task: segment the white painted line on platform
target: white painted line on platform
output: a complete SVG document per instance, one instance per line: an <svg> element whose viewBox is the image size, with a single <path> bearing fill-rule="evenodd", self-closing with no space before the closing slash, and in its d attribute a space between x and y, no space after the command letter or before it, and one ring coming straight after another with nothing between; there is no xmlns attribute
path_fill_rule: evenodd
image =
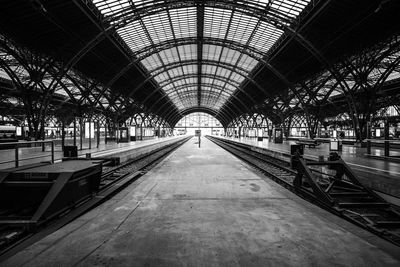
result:
<svg viewBox="0 0 400 267"><path fill-rule="evenodd" d="M349 165L357 166L363 168L372 169L370 170L375 170L388 173L396 174L400 174L400 172L397 172L386 170L381 169L377 168L370 167L363 165L361 165L353 163L346 163Z"/></svg>

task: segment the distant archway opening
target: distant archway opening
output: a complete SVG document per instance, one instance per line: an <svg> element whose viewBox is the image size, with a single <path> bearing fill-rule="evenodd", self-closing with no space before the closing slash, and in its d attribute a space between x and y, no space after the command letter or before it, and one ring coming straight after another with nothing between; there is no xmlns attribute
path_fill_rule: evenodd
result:
<svg viewBox="0 0 400 267"><path fill-rule="evenodd" d="M201 112L194 112L184 116L184 117L179 120L174 129L174 133L178 135L194 135L195 130L201 130L201 136L208 135L224 135L224 128L221 122L213 116L207 113Z"/></svg>

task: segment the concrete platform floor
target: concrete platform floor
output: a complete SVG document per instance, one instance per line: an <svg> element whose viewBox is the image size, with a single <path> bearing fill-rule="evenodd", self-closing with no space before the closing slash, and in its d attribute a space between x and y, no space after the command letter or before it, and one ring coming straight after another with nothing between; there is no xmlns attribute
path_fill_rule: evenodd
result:
<svg viewBox="0 0 400 267"><path fill-rule="evenodd" d="M89 212L78 219L0 264L2 266L221 266L399 266L400 248L393 245L305 201L266 178L238 159L203 137L200 149L193 138L169 156L155 168L102 205Z"/></svg>

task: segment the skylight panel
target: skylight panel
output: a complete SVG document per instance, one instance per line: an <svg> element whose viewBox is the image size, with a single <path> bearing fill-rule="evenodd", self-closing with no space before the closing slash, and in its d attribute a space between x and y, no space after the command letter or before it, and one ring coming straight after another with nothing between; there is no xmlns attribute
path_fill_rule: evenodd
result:
<svg viewBox="0 0 400 267"><path fill-rule="evenodd" d="M139 21L133 21L133 22L117 30L117 31L120 36L126 43L133 52L139 51L140 50L147 46L151 45L151 41L148 38L145 32L145 31Z"/></svg>
<svg viewBox="0 0 400 267"><path fill-rule="evenodd" d="M222 54L220 60L222 62L223 62L227 63L231 65L235 65L241 54L241 52L234 50L225 48L224 50L223 48Z"/></svg>
<svg viewBox="0 0 400 267"><path fill-rule="evenodd" d="M169 19L167 13L168 12L161 12L156 14L147 16L142 18L143 23L151 38L153 43L157 44L163 41L168 40L173 36L171 26L170 28Z"/></svg>
<svg viewBox="0 0 400 267"><path fill-rule="evenodd" d="M220 46L204 44L203 47L203 59L205 60L218 61L222 50L223 48Z"/></svg>
<svg viewBox="0 0 400 267"><path fill-rule="evenodd" d="M252 39L250 42L250 45L263 52L267 52L274 44L280 37L283 33L283 31L270 24L266 22L261 22L259 26L256 30Z"/></svg>
<svg viewBox="0 0 400 267"><path fill-rule="evenodd" d="M163 63L166 64L168 64L179 61L180 60L177 49L174 46L173 48L167 49L160 52L159 54Z"/></svg>
<svg viewBox="0 0 400 267"><path fill-rule="evenodd" d="M236 13L231 22L231 26L228 33L227 39L238 42L243 44L247 43L251 35L257 24L258 20L256 17L251 17L240 13Z"/></svg>
<svg viewBox="0 0 400 267"><path fill-rule="evenodd" d="M211 84L213 84L211 83L215 80L208 77L203 77L201 80L202 85Z"/></svg>
<svg viewBox="0 0 400 267"><path fill-rule="evenodd" d="M210 8L206 7L205 9L204 24L204 36L206 37L224 39L227 31L230 18L232 14L232 11L228 10L214 8Z"/></svg>
<svg viewBox="0 0 400 267"><path fill-rule="evenodd" d="M172 23L172 25L176 38L180 38L195 37L197 36L197 14L195 6L190 8L184 8L169 10Z"/></svg>
<svg viewBox="0 0 400 267"><path fill-rule="evenodd" d="M179 54L183 62L184 61L193 60L197 60L197 45L183 45L177 47Z"/></svg>
<svg viewBox="0 0 400 267"><path fill-rule="evenodd" d="M216 73L216 75L224 77L228 77L227 78L230 76L231 72L231 71L228 70L228 69L220 67L218 67Z"/></svg>
<svg viewBox="0 0 400 267"><path fill-rule="evenodd" d="M189 78L186 76L179 76L172 79L164 80L161 84L160 82L160 86L164 87L165 85L172 84L174 82L180 81L182 80L187 82L185 83L192 84L197 83L197 76L195 77L189 77Z"/></svg>
<svg viewBox="0 0 400 267"><path fill-rule="evenodd" d="M225 86L226 82L220 80L214 79L213 80L213 84L217 86L221 87Z"/></svg>
<svg viewBox="0 0 400 267"><path fill-rule="evenodd" d="M237 73L233 73L231 77L230 78L230 79L235 81L236 82L240 84L240 83L244 81L245 77Z"/></svg>
<svg viewBox="0 0 400 267"><path fill-rule="evenodd" d="M217 69L217 66L205 64L203 64L202 67L202 73L206 74L210 74L214 75Z"/></svg>
<svg viewBox="0 0 400 267"><path fill-rule="evenodd" d="M197 86L186 86L180 85L182 86L178 86L174 88L172 92L177 92L181 94L187 92L185 93L190 93L197 92Z"/></svg>
<svg viewBox="0 0 400 267"><path fill-rule="evenodd" d="M229 93L233 93L237 88L229 84L225 84L225 89L224 87L225 90L231 92Z"/></svg>
<svg viewBox="0 0 400 267"><path fill-rule="evenodd" d="M154 77L155 80L159 83L160 83L164 81L169 79L169 78L166 72L163 72Z"/></svg>
<svg viewBox="0 0 400 267"><path fill-rule="evenodd" d="M287 16L292 18L296 18L300 13L307 5L310 1L311 0L305 0L307 1L301 0L271 0L271 8L275 9L279 11Z"/></svg>
<svg viewBox="0 0 400 267"><path fill-rule="evenodd" d="M168 93L169 92L171 91L169 90L173 90L175 86L174 83L169 83L163 86L162 87L163 90Z"/></svg>
<svg viewBox="0 0 400 267"><path fill-rule="evenodd" d="M258 63L258 61L251 57L247 55L243 54L239 62L238 61L238 66L243 69L248 71L249 73Z"/></svg>
<svg viewBox="0 0 400 267"><path fill-rule="evenodd" d="M93 0L93 2L97 7L102 14L106 16L113 15L118 12L130 6L129 0Z"/></svg>
<svg viewBox="0 0 400 267"><path fill-rule="evenodd" d="M129 7L142 6L148 6L154 4L154 1L148 0L92 0L93 2L102 14L106 16L110 16L117 15L125 10L129 10Z"/></svg>
<svg viewBox="0 0 400 267"><path fill-rule="evenodd" d="M152 55L142 60L141 63L150 71L151 71L162 66L162 64L157 55L155 54Z"/></svg>
<svg viewBox="0 0 400 267"><path fill-rule="evenodd" d="M167 71L169 75L169 77L174 78L174 77L183 76L183 72L181 68L182 67L176 67L178 68L174 68Z"/></svg>
<svg viewBox="0 0 400 267"><path fill-rule="evenodd" d="M186 65L182 67L185 75L188 75L197 73L197 65L192 64L190 65Z"/></svg>
<svg viewBox="0 0 400 267"><path fill-rule="evenodd" d="M185 79L179 79L181 80L177 80L172 83L173 84L175 88L180 87L188 84L186 83ZM165 90L165 87L162 88Z"/></svg>
<svg viewBox="0 0 400 267"><path fill-rule="evenodd" d="M172 4L168 1L132 0L93 0L93 2L104 16L108 17L111 25L113 16L121 22L124 18L124 14L134 21L116 30L141 63L153 76L155 81L171 97L178 108L189 105L197 105L197 78L198 66L197 61L198 43L173 46L175 40L178 45L181 38L192 38L186 40L191 41L197 39L197 10L196 6L182 8L176 5L166 8L157 9L154 4ZM260 21L258 17L244 14L242 8L234 9L213 8L211 4L207 3L204 9L204 41L202 49L202 92L207 94L206 98L202 97L202 105L208 105L213 108L221 107L248 75L259 63L259 57L263 57L273 46L284 32L265 20ZM264 9L266 16L275 16L285 18L288 23L297 17L310 0L249 0L239 4ZM230 42L240 43L243 47L237 50L228 48ZM157 45L167 42L171 43L170 48L159 51ZM140 7L155 7L148 13L142 13ZM400 76L396 71L389 79ZM227 46L218 45L220 42L228 42ZM141 12L139 16L135 16L135 12Z"/></svg>

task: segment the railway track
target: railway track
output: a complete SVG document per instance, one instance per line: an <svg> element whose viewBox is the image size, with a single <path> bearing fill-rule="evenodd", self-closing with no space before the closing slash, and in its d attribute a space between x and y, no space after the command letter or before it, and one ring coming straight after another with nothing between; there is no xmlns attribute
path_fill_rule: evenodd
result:
<svg viewBox="0 0 400 267"><path fill-rule="evenodd" d="M156 149L132 159L117 166L103 166L99 191L94 195L89 197L77 204L72 208L59 214L56 219L42 222L36 229L30 229L17 225L0 225L0 262L26 247L58 229L87 211L105 201L112 196L143 175L172 152L192 137L188 137ZM24 213L29 213L29 209L14 211L0 211L0 214L9 216L10 218L20 216Z"/></svg>
<svg viewBox="0 0 400 267"><path fill-rule="evenodd" d="M349 167L339 158L330 159L323 162L313 162L298 158L295 162L296 169L291 169L290 165L287 161L281 160L251 149L251 146L209 136L210 140L234 155L260 170L269 177L293 192L331 212L399 246L400 246L400 213L398 208L387 202L371 190L362 185Z"/></svg>

